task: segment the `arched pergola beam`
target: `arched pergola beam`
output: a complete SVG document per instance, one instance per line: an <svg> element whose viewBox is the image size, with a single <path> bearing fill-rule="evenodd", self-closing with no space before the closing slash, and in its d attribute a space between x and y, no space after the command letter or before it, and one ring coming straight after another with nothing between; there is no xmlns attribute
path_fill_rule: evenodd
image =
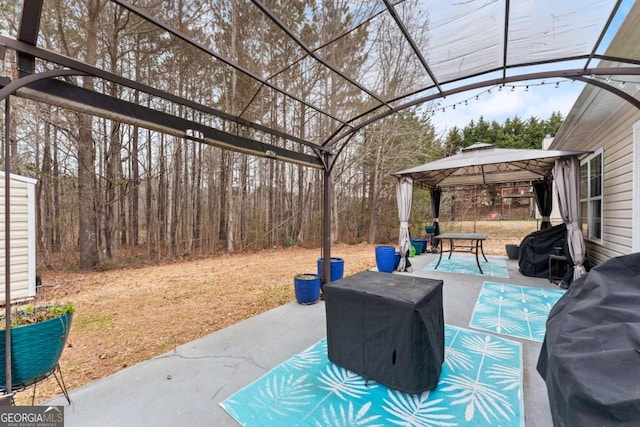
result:
<svg viewBox="0 0 640 427"><path fill-rule="evenodd" d="M602 68L556 70L543 72L529 73L503 78L493 79L472 83L422 97L397 106L391 110L379 113L358 124L351 127L346 131L342 128L337 130L323 145L327 147L331 147L352 134L373 123L391 115L412 107L440 98L477 89L496 86L525 81L552 78L562 78L583 81L587 83L596 85L601 88L621 97L640 110L640 100L637 99L610 85L602 84L596 80L584 76L609 75L640 75L640 67L600 67ZM372 109L369 113L376 110Z"/></svg>
<svg viewBox="0 0 640 427"><path fill-rule="evenodd" d="M20 78L17 80L11 82L5 86L0 91L0 102L15 92L20 89L31 84L39 81L56 77L86 75L86 73L73 69L58 69L56 70L51 70L35 74L31 74Z"/></svg>

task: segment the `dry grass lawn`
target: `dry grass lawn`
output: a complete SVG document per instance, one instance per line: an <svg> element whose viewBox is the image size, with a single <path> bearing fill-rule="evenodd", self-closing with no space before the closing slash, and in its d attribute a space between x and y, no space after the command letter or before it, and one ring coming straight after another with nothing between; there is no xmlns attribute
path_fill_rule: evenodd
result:
<svg viewBox="0 0 640 427"><path fill-rule="evenodd" d="M46 303L70 301L75 304L76 310L67 346L60 361L65 380L69 389L73 389L170 350L180 345L250 317L294 300L293 277L296 273L315 272L320 249L280 248L250 253L227 254L208 258L171 264L97 272L41 271L43 290L38 297L38 302ZM518 243L523 236L536 229L536 222L488 221L476 223L477 231L490 233L484 249L487 254L505 255L505 243ZM333 245L332 255L344 258L346 276L375 266L375 246L368 244L355 245ZM60 394L60 390L55 380L49 379L37 387L36 403ZM472 224L442 224L445 231L472 231ZM18 403L30 404L31 390L19 393Z"/></svg>

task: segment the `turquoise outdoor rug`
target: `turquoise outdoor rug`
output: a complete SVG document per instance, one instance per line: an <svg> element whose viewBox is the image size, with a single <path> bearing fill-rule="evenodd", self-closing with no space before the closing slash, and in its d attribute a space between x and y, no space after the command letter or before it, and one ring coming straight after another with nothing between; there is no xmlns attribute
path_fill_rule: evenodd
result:
<svg viewBox="0 0 640 427"><path fill-rule="evenodd" d="M564 293L564 291L491 282L484 282L473 311L471 320L469 324L470 327L510 336L541 342L544 338L546 327L546 322L550 310Z"/></svg>
<svg viewBox="0 0 640 427"><path fill-rule="evenodd" d="M509 278L506 266L506 261L501 259L493 259L489 258L487 263L480 257L480 265L484 274L481 274L477 266L475 257L462 257L453 255L451 259L447 259L447 255L444 254L440 263L436 271L435 267L438 261L437 258L423 269L423 270L456 273L463 274L482 275L490 277Z"/></svg>
<svg viewBox="0 0 640 427"><path fill-rule="evenodd" d="M326 339L281 364L253 383L237 392L219 404L243 426L367 426L371 427L396 426L457 426L462 425L485 426L523 426L522 375L522 348L520 343L492 335L447 325L445 331L446 354L437 389L417 394L404 393L365 379L328 361Z"/></svg>

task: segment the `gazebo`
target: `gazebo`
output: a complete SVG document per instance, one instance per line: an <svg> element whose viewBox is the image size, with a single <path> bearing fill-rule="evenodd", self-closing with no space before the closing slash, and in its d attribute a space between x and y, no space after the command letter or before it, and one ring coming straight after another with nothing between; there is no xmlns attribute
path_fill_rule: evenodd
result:
<svg viewBox="0 0 640 427"><path fill-rule="evenodd" d="M553 198L551 182L555 179L562 218L567 227L567 237L571 258L574 262L574 278L580 277L584 272L584 242L579 224L580 216L580 204L578 191L579 181L579 158L589 152L525 149L497 148L487 143L477 143L463 149L458 154L392 174L397 178L397 198L400 223L399 244L401 259L398 267L399 271L406 271L406 255L410 247L408 223L411 209L412 191L414 184L429 188L432 202L432 213L436 237L440 232L439 223L440 201L443 188L450 187L526 182L532 184L537 205L542 217L541 230L550 227L549 217L552 209Z"/></svg>

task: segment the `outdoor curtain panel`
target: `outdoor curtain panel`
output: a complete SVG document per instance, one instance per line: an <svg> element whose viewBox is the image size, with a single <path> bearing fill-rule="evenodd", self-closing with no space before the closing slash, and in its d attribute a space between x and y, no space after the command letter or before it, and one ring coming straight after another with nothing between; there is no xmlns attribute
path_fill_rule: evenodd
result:
<svg viewBox="0 0 640 427"><path fill-rule="evenodd" d="M537 182L533 184L533 191L535 196L536 204L542 216L542 222L540 228L540 230L551 228L550 216L551 214L553 204L552 187L552 181L545 181L541 182Z"/></svg>
<svg viewBox="0 0 640 427"><path fill-rule="evenodd" d="M581 277L586 271L583 265L584 259L585 247L582 233L579 222L580 216L580 204L578 191L579 179L579 163L576 157L556 159L553 170L553 174L558 194L559 206L560 213L567 228L567 241L571 257L574 263L573 278L575 280Z"/></svg>
<svg viewBox="0 0 640 427"><path fill-rule="evenodd" d="M398 177L396 185L397 197L397 204L400 223L399 238L399 250L401 255L397 270L401 272L411 270L407 270L406 256L411 246L408 224L412 203L412 199L413 179L406 176Z"/></svg>
<svg viewBox="0 0 640 427"><path fill-rule="evenodd" d="M431 187L430 190L431 204L432 208L433 224L435 228L434 236L440 235L439 221L439 217L441 197L442 189L438 188Z"/></svg>

